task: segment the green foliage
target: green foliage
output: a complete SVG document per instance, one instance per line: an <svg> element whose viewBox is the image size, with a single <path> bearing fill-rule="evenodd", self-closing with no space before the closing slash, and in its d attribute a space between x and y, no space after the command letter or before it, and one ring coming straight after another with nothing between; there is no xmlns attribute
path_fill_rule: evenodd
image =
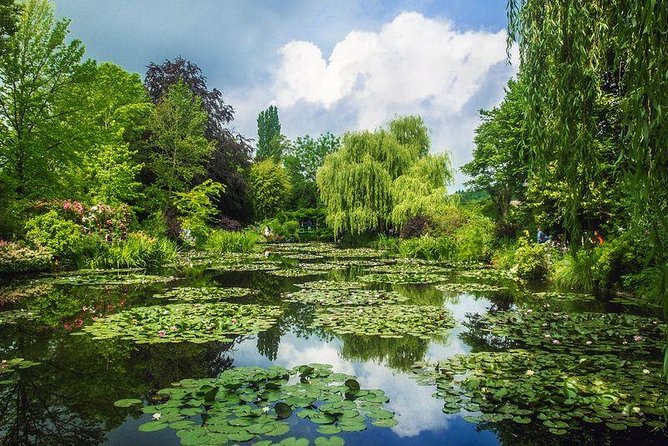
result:
<svg viewBox="0 0 668 446"><path fill-rule="evenodd" d="M108 245L90 261L90 266L94 268L156 268L176 260L177 254L177 249L174 243L164 238L157 238L151 237L141 232L129 233L127 239L115 241Z"/></svg>
<svg viewBox="0 0 668 446"><path fill-rule="evenodd" d="M86 235L78 224L60 217L54 209L46 213L32 218L26 222L26 239L36 247L46 247L59 259L64 263L79 266L85 265L86 259L91 259L104 249L104 241L96 234Z"/></svg>
<svg viewBox="0 0 668 446"><path fill-rule="evenodd" d="M420 157L425 157L429 152L431 145L431 141L429 135L429 130L423 120L418 116L404 116L395 119L389 123L389 130L400 144L405 145L412 145Z"/></svg>
<svg viewBox="0 0 668 446"><path fill-rule="evenodd" d="M271 158L278 162L282 159L283 145L281 130L281 125L279 120L277 107L272 105L265 110L259 113L257 120L258 132L258 138L256 160L260 161Z"/></svg>
<svg viewBox="0 0 668 446"><path fill-rule="evenodd" d="M554 250L546 244L537 244L525 238L518 239L517 249L514 255L514 265L513 269L519 277L527 279L542 279L546 277L550 271L553 252Z"/></svg>
<svg viewBox="0 0 668 446"><path fill-rule="evenodd" d="M34 249L15 243L0 241L0 274L6 274L45 271L52 266L52 254L49 249L42 247L38 247Z"/></svg>
<svg viewBox="0 0 668 446"><path fill-rule="evenodd" d="M206 129L208 117L202 106L202 100L198 97L182 82L178 82L170 87L156 106L150 118L149 127L151 134L152 147L147 155L146 165L152 171L156 178L156 184L160 187L169 191L185 191L197 175L204 175L206 171L205 167L213 152L215 146L205 138L204 133Z"/></svg>
<svg viewBox="0 0 668 446"><path fill-rule="evenodd" d="M445 184L438 183L448 178L444 158L421 157L423 142L421 130L413 132L405 129L400 133L401 143L391 130L381 129L375 132L361 132L345 134L341 148L326 157L323 167L318 171L317 180L321 198L327 209L327 223L333 229L335 237L344 231L356 235L369 231L381 231L389 224L395 205L395 195L400 205L396 212L397 220L410 218L412 212L418 212L443 193ZM437 185L437 191L427 186L411 197L410 187L415 184L415 176L424 174L428 176L424 179L431 186ZM422 119L399 118L403 127L408 121L415 127L423 127ZM419 198L418 209L411 209L409 203L411 199ZM401 177L396 187L395 181Z"/></svg>
<svg viewBox="0 0 668 446"><path fill-rule="evenodd" d="M290 206L297 209L304 208L316 208L319 204L318 191L316 181L317 170L321 167L324 162L325 156L336 151L340 146L341 142L340 138L330 133L325 133L314 139L308 135L296 139L290 146L284 157L284 162L293 186L290 201Z"/></svg>
<svg viewBox="0 0 668 446"><path fill-rule="evenodd" d="M63 141L67 139L65 129L74 115L74 108L59 106L69 97L72 87L82 82L90 68L90 64L80 65L85 50L81 41L67 39L69 22L65 19L56 20L51 2L47 0L26 0L22 5L16 32L5 40L0 56L0 152L1 176L5 177L8 186L4 193L14 192L23 197L36 197L58 193L58 174L75 159L76 154L67 151Z"/></svg>
<svg viewBox="0 0 668 446"><path fill-rule="evenodd" d="M194 238L196 243L201 243L207 238L210 231L208 224L213 222L214 218L218 211L214 204L215 199L217 198L224 192L225 187L221 184L208 179L202 183L194 187L189 192L179 192L175 193L174 204L180 216L180 223L183 230L189 232L190 236Z"/></svg>
<svg viewBox="0 0 668 446"><path fill-rule="evenodd" d="M494 224L492 220L484 216L472 213L469 217L467 224L461 227L455 232L454 237L455 243L457 247L457 259L461 261L486 261L490 259L492 252L492 246L494 239Z"/></svg>
<svg viewBox="0 0 668 446"><path fill-rule="evenodd" d="M526 97L524 93L525 84L511 79L506 89L506 96L501 104L489 111L481 111L482 122L476 130L473 160L462 167L462 171L473 178L467 184L475 190L486 191L492 199L501 219L505 219L509 211L511 199L522 198L527 176L527 160L528 150L525 146L527 138L524 119L527 112Z"/></svg>
<svg viewBox="0 0 668 446"><path fill-rule="evenodd" d="M94 201L115 204L131 202L140 196L138 191L141 184L135 180L142 168L142 164L138 164L133 160L136 153L130 150L128 144L119 144L117 145L104 145L98 148L95 158L85 165L81 179L85 181L88 191L87 195Z"/></svg>
<svg viewBox="0 0 668 446"><path fill-rule="evenodd" d="M416 238L400 240L398 244L398 251L401 256L411 258L420 258L428 260L452 260L456 257L457 251L457 247L455 242L452 238L445 236L438 237L428 236L424 236Z"/></svg>
<svg viewBox="0 0 668 446"><path fill-rule="evenodd" d="M284 167L280 164L272 159L268 159L255 163L251 167L249 178L254 214L258 220L262 220L272 217L285 207L291 188L290 180Z"/></svg>
<svg viewBox="0 0 668 446"><path fill-rule="evenodd" d="M544 2L530 0L519 2L509 0L509 44L513 39L518 42L530 105L526 118L530 138L528 142L539 173L546 171L554 160L559 178L565 179L566 205L563 210L566 225L574 234L578 231L577 210L590 194L591 183L598 183L600 174L606 164L615 165L615 184L624 184L621 199L628 204L627 212L634 216L623 218L631 226L647 230L646 239L650 248L645 264L664 271L656 276L664 306L664 313L668 314L668 228L668 150L668 128L663 110L668 99L668 85L664 77L668 67L665 32L668 21L668 10L663 2L595 1L591 2L565 1L546 8ZM609 153L602 161L600 148Z"/></svg>
<svg viewBox="0 0 668 446"><path fill-rule="evenodd" d="M231 231L217 230L210 233L204 247L207 251L221 254L234 252L241 253L248 253L252 252L255 245L261 241L262 237L258 234L252 231Z"/></svg>
<svg viewBox="0 0 668 446"><path fill-rule="evenodd" d="M394 225L400 227L413 217L420 215L430 217L441 213L446 204L446 192L445 185L453 179L452 169L451 169L448 155L422 157L402 175L395 179L392 185L392 199L394 205L392 209L391 220Z"/></svg>

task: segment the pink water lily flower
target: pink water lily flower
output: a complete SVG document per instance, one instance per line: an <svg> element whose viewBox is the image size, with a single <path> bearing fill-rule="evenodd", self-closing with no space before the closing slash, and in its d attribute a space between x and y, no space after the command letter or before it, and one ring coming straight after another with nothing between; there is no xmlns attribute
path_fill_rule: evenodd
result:
<svg viewBox="0 0 668 446"><path fill-rule="evenodd" d="M635 335L633 339L634 339L634 341L638 342L643 340L643 337L638 335Z"/></svg>
<svg viewBox="0 0 668 446"><path fill-rule="evenodd" d="M560 341L556 339L554 339L553 338L552 343L556 345L561 343L560 342Z"/></svg>
<svg viewBox="0 0 668 446"><path fill-rule="evenodd" d="M166 335L166 331L164 330L159 330L157 333L160 337L164 337Z"/></svg>

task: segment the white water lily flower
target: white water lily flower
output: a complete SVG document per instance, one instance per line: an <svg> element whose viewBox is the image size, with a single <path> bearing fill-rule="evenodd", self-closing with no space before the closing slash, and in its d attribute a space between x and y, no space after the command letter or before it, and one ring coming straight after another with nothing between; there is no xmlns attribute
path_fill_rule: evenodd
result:
<svg viewBox="0 0 668 446"><path fill-rule="evenodd" d="M261 410L266 413L269 412L270 408L269 407L265 407Z"/></svg>
<svg viewBox="0 0 668 446"><path fill-rule="evenodd" d="M161 418L161 414L160 413L156 413L152 415L152 418L155 420L159 420Z"/></svg>
<svg viewBox="0 0 668 446"><path fill-rule="evenodd" d="M644 369L642 370L643 374L650 374L650 370L646 369Z"/></svg>
<svg viewBox="0 0 668 446"><path fill-rule="evenodd" d="M526 373L527 376L532 376L536 373L532 370L527 370Z"/></svg>

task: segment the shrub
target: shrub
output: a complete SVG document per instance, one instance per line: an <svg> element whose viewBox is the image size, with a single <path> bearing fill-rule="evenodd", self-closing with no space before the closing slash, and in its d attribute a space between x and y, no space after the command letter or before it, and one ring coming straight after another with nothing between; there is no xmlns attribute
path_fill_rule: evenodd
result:
<svg viewBox="0 0 668 446"><path fill-rule="evenodd" d="M34 272L43 271L49 269L52 265L52 255L48 248L40 247L33 249L14 243L0 241L0 274Z"/></svg>
<svg viewBox="0 0 668 446"><path fill-rule="evenodd" d="M191 239L196 244L203 244L207 238L210 231L208 224L212 222L215 215L218 211L214 204L213 200L217 198L225 191L225 186L209 179L185 192L176 193L174 204L180 216L180 223L183 231L182 234L183 241L190 245Z"/></svg>
<svg viewBox="0 0 668 446"><path fill-rule="evenodd" d="M239 252L246 253L251 252L254 246L262 240L262 236L252 231L243 231L235 232L220 230L216 230L211 233L205 244L205 249L211 252L218 253Z"/></svg>
<svg viewBox="0 0 668 446"><path fill-rule="evenodd" d="M492 220L484 216L472 214L467 223L456 230L454 237L457 247L457 259L461 261L489 261L492 251L492 243L494 239L494 224Z"/></svg>
<svg viewBox="0 0 668 446"><path fill-rule="evenodd" d="M550 270L551 258L554 250L546 244L537 244L532 242L527 239L521 238L518 242L518 247L514 256L515 263L514 268L519 277L527 279L542 279L546 277Z"/></svg>
<svg viewBox="0 0 668 446"><path fill-rule="evenodd" d="M406 239L418 237L422 236L430 223L430 219L427 217L422 215L418 215L411 218L402 226L400 232L400 236L402 239Z"/></svg>
<svg viewBox="0 0 668 446"><path fill-rule="evenodd" d="M424 236L417 238L400 240L398 248L400 256L415 258L421 258L429 260L451 260L455 258L457 251L457 247L451 238L447 237L439 237Z"/></svg>
<svg viewBox="0 0 668 446"><path fill-rule="evenodd" d="M107 249L92 260L91 266L97 268L133 268L137 267L146 268L154 268L163 265L176 259L177 251L176 245L167 239L151 237L141 232L135 232L128 235L127 239L110 244Z"/></svg>
<svg viewBox="0 0 668 446"><path fill-rule="evenodd" d="M239 231L243 228L240 222L231 218L225 217L227 216L222 216L219 221L220 228L226 231Z"/></svg>
<svg viewBox="0 0 668 446"><path fill-rule="evenodd" d="M99 253L105 249L105 244L101 237L96 234L83 234L81 226L71 221L61 218L54 209L44 214L34 217L26 222L26 238L35 248L42 247L48 248L62 263L79 267L85 265L88 260L93 258Z"/></svg>

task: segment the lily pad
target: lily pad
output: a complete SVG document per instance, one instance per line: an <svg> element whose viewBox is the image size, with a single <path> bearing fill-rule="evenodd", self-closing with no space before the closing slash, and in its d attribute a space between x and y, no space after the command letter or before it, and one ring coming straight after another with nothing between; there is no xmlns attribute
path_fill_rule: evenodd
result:
<svg viewBox="0 0 668 446"><path fill-rule="evenodd" d="M141 343L195 342L199 343L211 341L229 341L229 335L243 335L261 332L273 326L282 312L279 307L222 303L216 304L207 303L203 304L173 304L161 306L141 307L131 309L96 320L92 325L84 326L83 331L93 335L95 339L106 339L119 338Z"/></svg>

